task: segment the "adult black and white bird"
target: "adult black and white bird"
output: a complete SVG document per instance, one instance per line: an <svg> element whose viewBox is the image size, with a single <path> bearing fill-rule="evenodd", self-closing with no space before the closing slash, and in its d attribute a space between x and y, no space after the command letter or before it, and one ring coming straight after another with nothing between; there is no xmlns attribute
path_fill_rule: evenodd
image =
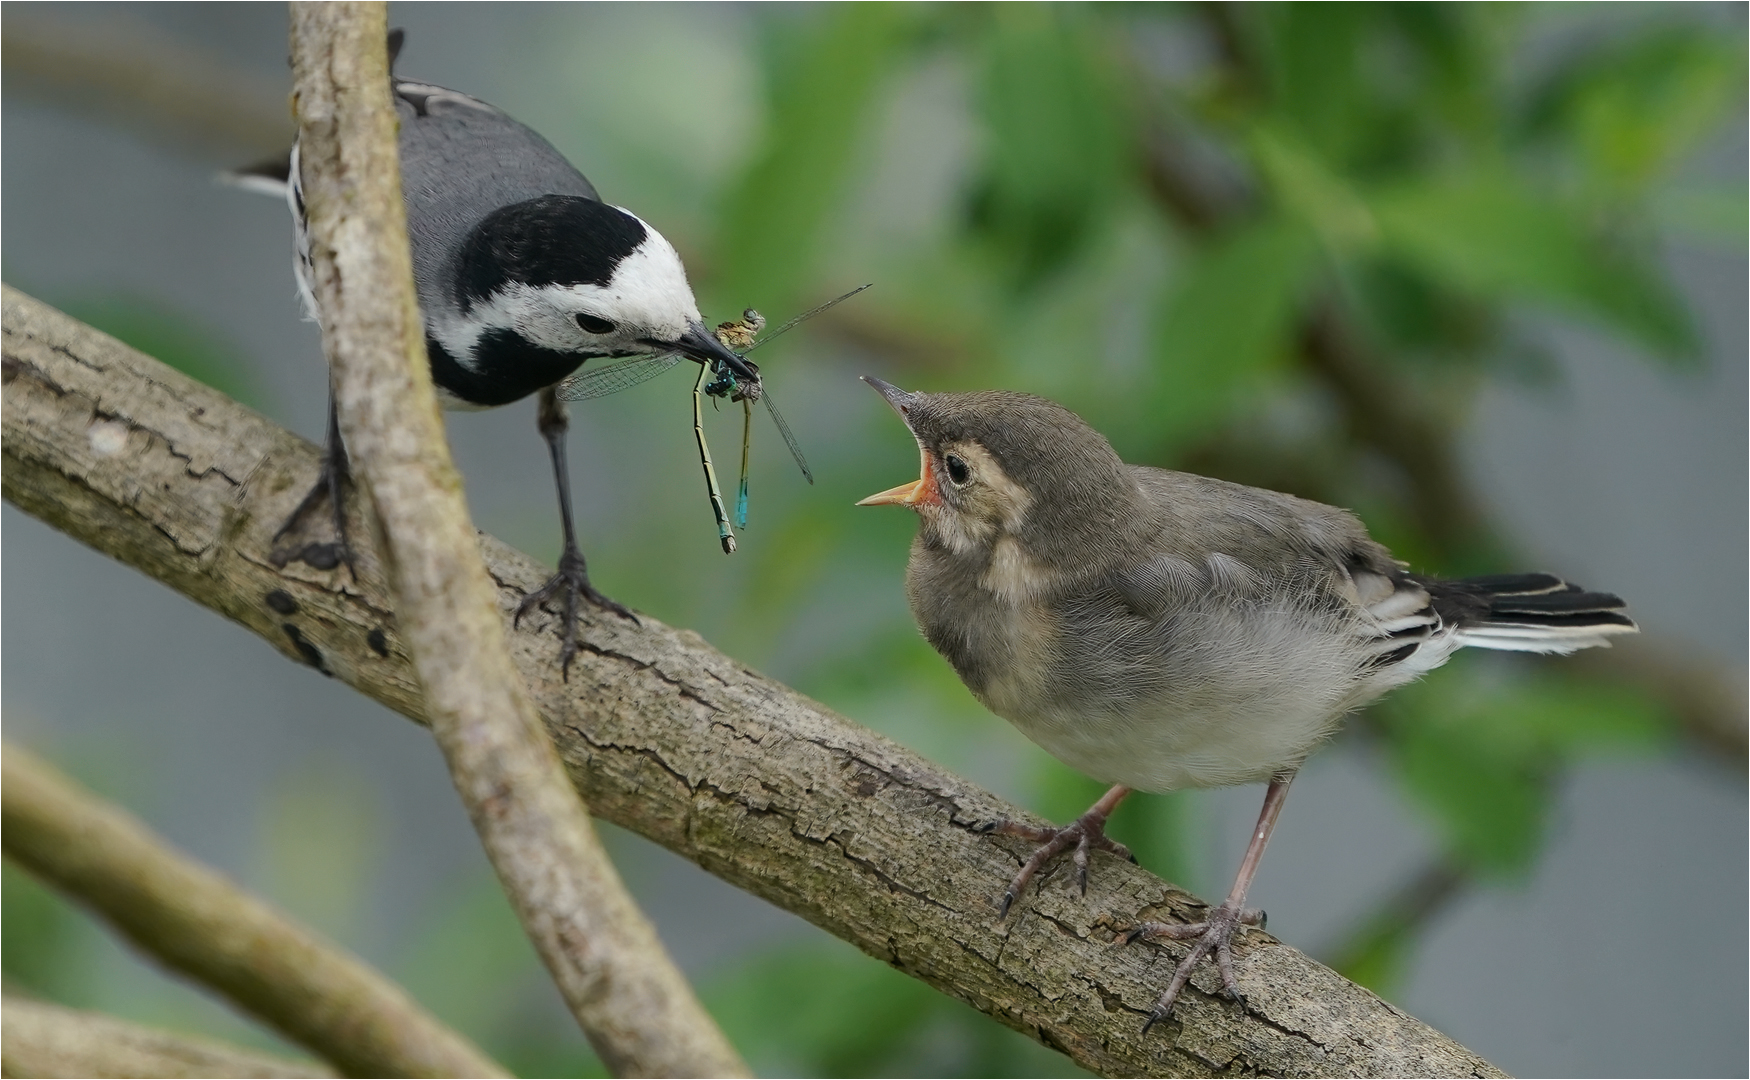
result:
<svg viewBox="0 0 1750 1080"><path fill-rule="evenodd" d="M1231 892L1199 925L1143 923L1127 937L1194 940L1147 1023L1164 1018L1200 960L1213 954L1226 993L1238 997L1230 944L1239 926L1262 923L1243 903L1296 770L1347 714L1444 663L1460 646L1564 654L1638 630L1616 595L1588 592L1547 573L1441 580L1408 572L1349 512L1295 497L1180 472L1124 464L1105 439L1072 412L1048 400L1018 393L917 394L868 378L907 425L921 450L921 477L858 503L908 506L921 518L907 572L908 603L923 633L983 703L1066 764L1113 787L1069 827L1042 830L1003 821L991 829L1038 843L1003 898L1003 914L1047 861L1071 849L1084 891L1090 850L1129 854L1103 833L1107 817L1130 790L1159 791L1269 781L1264 806Z"/></svg>
<svg viewBox="0 0 1750 1080"><path fill-rule="evenodd" d="M537 425L550 450L563 528L563 549L555 575L520 605L517 619L554 596L562 600L562 672L576 653L576 609L583 598L631 618L630 612L591 587L573 526L564 442L569 420L553 387L590 359L676 353L757 383L756 371L706 329L677 250L661 234L630 211L604 202L590 182L538 133L477 98L428 83L392 76L402 183L415 279L433 380L446 408L475 409L501 406L538 393ZM349 560L342 503L347 464L331 397L324 469L315 487L276 538L279 562L297 559L328 570ZM297 279L309 314L321 320L311 286L310 246L295 145L287 162L249 170L241 179L255 187L279 179L294 219ZM307 543L298 538L302 523L326 507L330 510L334 539ZM403 39L399 29L388 36L392 66Z"/></svg>

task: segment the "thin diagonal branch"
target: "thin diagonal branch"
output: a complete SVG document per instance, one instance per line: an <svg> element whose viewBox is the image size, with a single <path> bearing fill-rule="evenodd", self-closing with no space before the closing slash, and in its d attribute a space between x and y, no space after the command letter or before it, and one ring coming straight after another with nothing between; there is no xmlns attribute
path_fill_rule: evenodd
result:
<svg viewBox="0 0 1750 1080"><path fill-rule="evenodd" d="M349 1074L360 1076L508 1076L468 1041L429 1015L401 989L369 966L169 846L130 815L89 795L27 750L8 744L0 756L0 835L7 858L94 910L149 955L226 996L240 1007Z"/></svg>
<svg viewBox="0 0 1750 1080"><path fill-rule="evenodd" d="M1176 945L1114 948L1115 933L1142 919L1196 916L1202 902L1132 865L1098 853L1085 898L1054 875L999 921L995 902L1024 857L1023 844L978 833L982 821L1038 819L712 649L694 633L590 613L569 685L558 678L554 626L528 622L508 634L513 656L577 787L593 810L1062 1052L1090 1071L1110 1075L1209 1075L1235 1072L1317 1076L1498 1075L1490 1065L1430 1028L1261 932L1242 935L1236 964L1248 1003L1228 1003L1205 971L1187 989L1172 1020L1142 1038L1138 1031L1173 968ZM0 289L4 422L0 442L4 497L25 511L246 626L295 660L321 669L421 723L425 707L370 547L361 550L360 577L270 564L272 534L319 472L316 448L223 396L17 292ZM544 568L492 538L480 538L504 623Z"/></svg>
<svg viewBox="0 0 1750 1080"><path fill-rule="evenodd" d="M337 1075L314 1064L282 1059L220 1042L141 1026L97 1013L67 1008L8 993L0 1001L0 1072L9 1077L166 1077L317 1078Z"/></svg>
<svg viewBox="0 0 1750 1080"><path fill-rule="evenodd" d="M121 8L87 21L55 16L47 5L7 8L0 44L0 63L6 93L86 114L136 134L184 148L198 149L233 164L284 151L292 132L283 94L270 84L158 29Z"/></svg>
<svg viewBox="0 0 1750 1080"><path fill-rule="evenodd" d="M540 726L539 718L506 649L504 629L453 466L427 364L404 219L388 68L386 10L382 3L292 3L292 49L303 200L308 209L314 279L343 435L380 523L399 633L417 669L426 715L471 819L526 931L593 1047L615 1075L682 1076L745 1075L746 1067L706 1012L623 886Z"/></svg>

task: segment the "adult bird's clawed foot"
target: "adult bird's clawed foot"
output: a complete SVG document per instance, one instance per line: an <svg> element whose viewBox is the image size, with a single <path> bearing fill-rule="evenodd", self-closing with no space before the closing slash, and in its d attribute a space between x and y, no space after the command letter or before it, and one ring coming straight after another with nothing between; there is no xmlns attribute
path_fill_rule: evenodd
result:
<svg viewBox="0 0 1750 1080"><path fill-rule="evenodd" d="M579 600L585 600L637 623L637 618L628 608L600 593L589 583L584 556L574 547L569 547L560 556L557 572L541 587L529 593L519 605L513 619L514 629L525 615L556 596L563 600L560 613L562 642L561 663L562 680L568 681L569 665L579 651L577 633Z"/></svg>
<svg viewBox="0 0 1750 1080"><path fill-rule="evenodd" d="M1233 970L1232 941L1241 926L1263 928L1266 913L1259 909L1243 909L1234 903L1225 903L1211 911L1205 922L1190 924L1146 922L1128 932L1121 940L1127 945L1141 939L1169 939L1195 941L1191 950L1178 966L1167 988L1156 1004L1143 1028L1144 1034L1157 1023L1169 1017L1178 996L1200 962L1213 954L1222 983L1223 993L1232 1000L1245 1003Z"/></svg>
<svg viewBox="0 0 1750 1080"><path fill-rule="evenodd" d="M321 472L309 492L273 536L268 561L279 570L291 562L300 561L317 570L331 570L344 564L355 583L357 578L353 552L349 542L345 511L345 491L351 484L347 457L343 449L338 449L338 437L331 432L331 446L325 450ZM311 540L309 532L325 527L333 531L327 539Z"/></svg>
<svg viewBox="0 0 1750 1080"><path fill-rule="evenodd" d="M1011 907L1040 869L1057 856L1072 849L1079 891L1085 896L1089 858L1093 850L1103 850L1134 863L1135 859L1127 847L1105 836L1104 826L1116 806L1131 790L1121 785L1112 788L1075 822L1060 828L1040 828L1004 820L981 827L982 832L1018 837L1040 845L1012 880L1003 897L999 918L1006 918Z"/></svg>

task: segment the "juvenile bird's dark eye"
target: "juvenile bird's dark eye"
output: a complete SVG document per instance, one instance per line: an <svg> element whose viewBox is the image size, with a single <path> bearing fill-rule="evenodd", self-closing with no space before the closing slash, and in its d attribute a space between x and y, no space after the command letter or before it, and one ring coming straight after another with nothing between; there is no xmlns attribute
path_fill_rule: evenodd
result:
<svg viewBox="0 0 1750 1080"><path fill-rule="evenodd" d="M577 323L584 331L594 334L603 335L614 333L616 327L613 322L587 313L579 313L574 316Z"/></svg>
<svg viewBox="0 0 1750 1080"><path fill-rule="evenodd" d="M965 462L956 455L950 454L945 457L944 462L950 479L954 484L959 485L966 483L969 477L969 469Z"/></svg>

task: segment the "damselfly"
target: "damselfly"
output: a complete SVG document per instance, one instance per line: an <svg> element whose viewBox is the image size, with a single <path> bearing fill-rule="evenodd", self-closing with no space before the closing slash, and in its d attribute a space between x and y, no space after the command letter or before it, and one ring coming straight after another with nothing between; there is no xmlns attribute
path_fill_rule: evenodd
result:
<svg viewBox="0 0 1750 1080"><path fill-rule="evenodd" d="M704 395L742 403L744 412L740 481L736 505L735 526L746 528L753 402L762 401L807 482L814 480L800 447L751 361L748 365L755 373L754 381L739 379L719 362L701 368L693 390L693 427L710 500L725 553L736 550L736 541L723 502L704 433L702 404ZM556 389L557 397L568 401L589 400L625 390L662 374L684 358L680 353L641 356L578 371L561 382ZM720 341L739 355L755 350L822 312L871 286L864 285L795 317L764 336L759 336L766 322L756 310L746 309L740 319L720 324L715 331Z"/></svg>

